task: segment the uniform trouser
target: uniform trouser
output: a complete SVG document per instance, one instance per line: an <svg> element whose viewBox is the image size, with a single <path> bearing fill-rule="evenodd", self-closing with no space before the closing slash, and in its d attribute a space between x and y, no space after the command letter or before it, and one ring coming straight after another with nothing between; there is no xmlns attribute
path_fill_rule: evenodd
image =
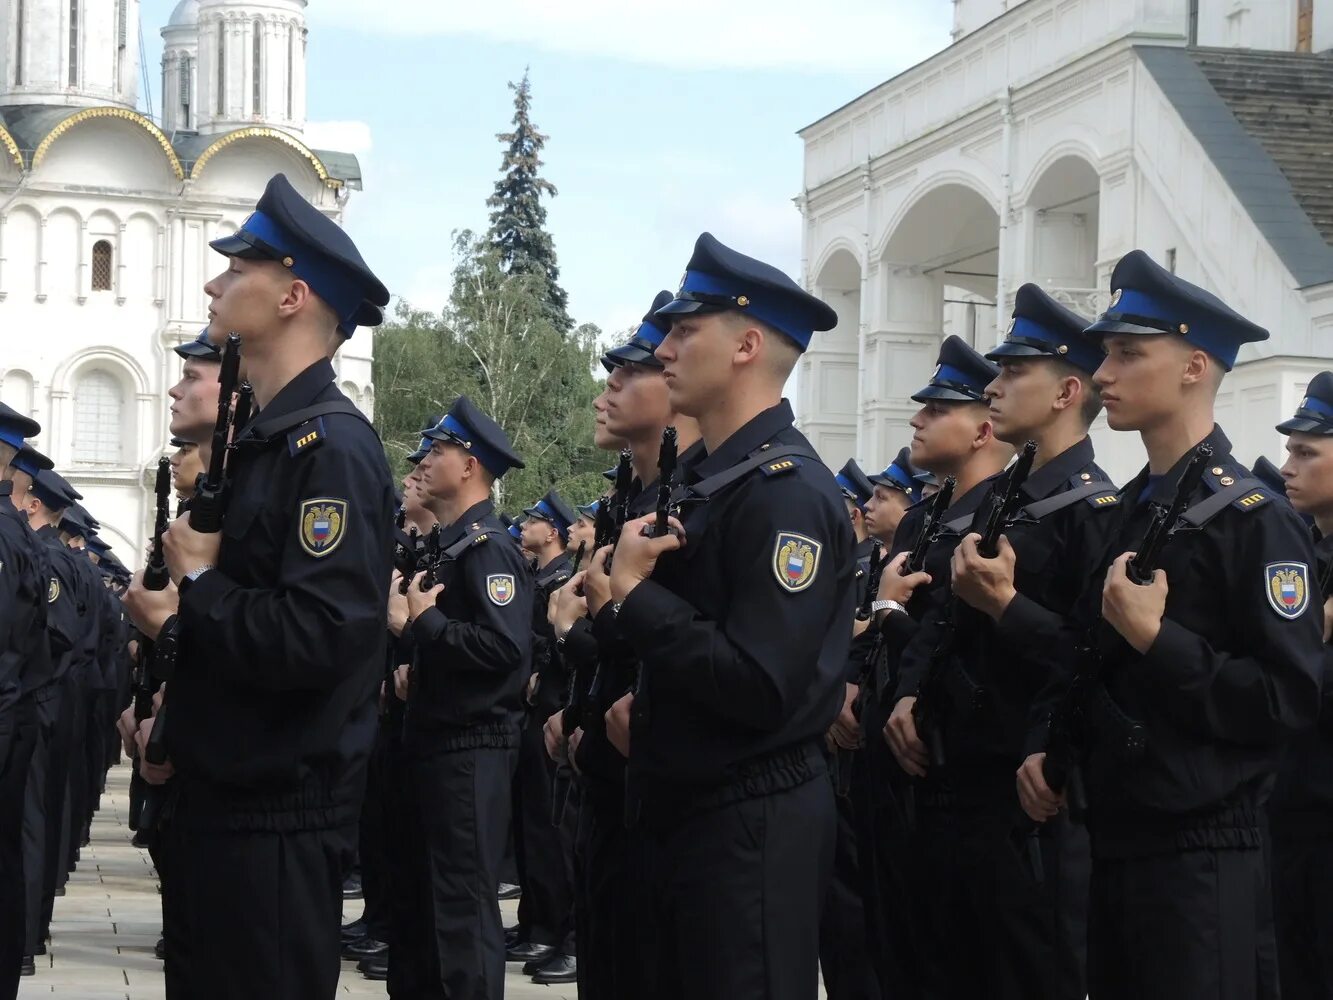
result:
<svg viewBox="0 0 1333 1000"><path fill-rule="evenodd" d="M166 927L181 930L185 955L184 968L173 967L172 942L168 940L167 996L173 1000L244 1000L260 997L280 997L284 1000L330 1000L335 994L340 968L339 926L342 906L341 882L354 850L355 830L350 826L334 829L287 832L189 832L177 821L163 833L169 857L169 877L163 882Z"/></svg>
<svg viewBox="0 0 1333 1000"><path fill-rule="evenodd" d="M939 807L931 796L919 795L914 838L919 890L917 895L922 947L927 950L927 996L960 1000L983 996L1005 1000L1081 1000L1086 994L1084 967L1089 858L1086 830L1061 816L1037 830L1013 800Z"/></svg>
<svg viewBox="0 0 1333 1000"><path fill-rule="evenodd" d="M910 1000L919 996L922 973L921 952L917 945L917 927L913 914L917 903L913 888L909 850L908 810L913 792L907 777L892 756L880 733L887 716L877 715L869 705L862 724L866 735L866 746L855 755L860 759L851 788L858 845L862 903L871 960L879 983L887 990L891 985L893 1000Z"/></svg>
<svg viewBox="0 0 1333 1000"><path fill-rule="evenodd" d="M810 780L789 788L675 818L656 816L642 831L642 887L652 908L651 981L643 997L664 1000L685 996L695 1000L814 1000L819 991L819 915L833 866L835 822L832 787L822 767ZM645 799L644 815L653 810Z"/></svg>
<svg viewBox="0 0 1333 1000"><path fill-rule="evenodd" d="M77 828L79 846L86 845L90 839L92 818L100 803L100 797L105 788L106 773L110 765L107 749L106 732L115 727L112 708L116 692L99 689L90 692L89 709L86 732L85 753L88 783L80 817L81 826Z"/></svg>
<svg viewBox="0 0 1333 1000"><path fill-rule="evenodd" d="M29 763L36 741L35 711L31 698L23 698L13 709L0 716L0 892L6 902L0 906L0 1000L12 1000L17 994L21 961L25 953L25 903L22 842L25 789Z"/></svg>
<svg viewBox="0 0 1333 1000"><path fill-rule="evenodd" d="M41 938L45 938L52 919L55 894L58 888L64 885L67 875L64 864L64 839L65 811L69 785L71 759L74 748L77 687L72 675L67 674L59 684L58 713L50 751L49 779L47 784L46 813L46 861L42 890L43 901L39 932Z"/></svg>
<svg viewBox="0 0 1333 1000"><path fill-rule="evenodd" d="M1089 940L1089 992L1092 1000L1265 1000L1278 997L1276 948L1266 853L1258 848L1239 849L1203 849L1131 859L1095 859L1092 871Z"/></svg>
<svg viewBox="0 0 1333 1000"><path fill-rule="evenodd" d="M88 728L89 705L90 697L86 679L75 679L70 696L73 706L70 743L69 774L61 819L61 873L59 884L63 885L68 871L73 869L80 841L82 810L88 796L88 771L83 746Z"/></svg>
<svg viewBox="0 0 1333 1000"><path fill-rule="evenodd" d="M828 1000L879 1000L881 992L867 945L867 927L861 891L862 879L853 796L835 796L837 820L833 874L823 908L820 929L820 964ZM849 783L853 785L863 781L863 753L843 754L840 765L853 768Z"/></svg>
<svg viewBox="0 0 1333 1000"><path fill-rule="evenodd" d="M360 867L364 906L362 917L367 926L369 936L380 941L388 941L390 932L389 850L389 831L394 829L388 811L389 798L386 785L394 779L389 767L388 737L382 725L377 733L368 768L366 791L358 825Z"/></svg>
<svg viewBox="0 0 1333 1000"><path fill-rule="evenodd" d="M55 747L59 739L58 727L60 707L59 684L53 681L35 692L35 741L29 764L23 813L23 856L25 892L25 955L35 955L42 938L42 919L45 908L45 889L49 864L48 849L49 845L48 826L59 822L58 815L49 813L49 791L55 780Z"/></svg>
<svg viewBox="0 0 1333 1000"><path fill-rule="evenodd" d="M654 937L647 923L648 909L643 904L643 887L636 882L638 831L625 829L622 788L595 779L582 785L576 856L576 902L578 989L579 1000L613 1000L647 996L652 978L644 945Z"/></svg>
<svg viewBox="0 0 1333 1000"><path fill-rule="evenodd" d="M573 862L574 834L578 811L576 801L570 801L559 826L552 824L552 786L556 768L545 749L542 724L532 715L521 733L516 780L516 841L523 880L518 919L526 940L539 944L567 947L573 930L574 881Z"/></svg>
<svg viewBox="0 0 1333 1000"><path fill-rule="evenodd" d="M1272 850L1273 893L1282 995L1285 1000L1327 1000L1333 996L1333 835L1312 833L1308 835L1274 836Z"/></svg>
<svg viewBox="0 0 1333 1000"><path fill-rule="evenodd" d="M517 757L516 749L483 748L408 755L401 848L406 855L406 891L394 893L388 987L394 1000L423 1000L446 997L450 1000L500 1000L504 991L505 944L496 889L511 809L511 785Z"/></svg>

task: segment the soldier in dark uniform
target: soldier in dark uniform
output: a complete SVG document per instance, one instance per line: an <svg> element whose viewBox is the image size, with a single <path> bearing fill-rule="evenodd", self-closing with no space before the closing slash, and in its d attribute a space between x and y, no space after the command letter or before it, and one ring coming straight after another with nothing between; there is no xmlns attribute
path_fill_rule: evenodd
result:
<svg viewBox="0 0 1333 1000"><path fill-rule="evenodd" d="M851 623L852 637L845 675L845 694L841 711L826 735L831 777L834 783L837 824L833 875L823 907L820 926L820 967L829 1000L871 1000L880 996L880 989L868 950L854 804L864 778L859 750L863 741L856 713L863 670L877 635L862 612L876 587L882 544L867 533L866 511L874 499L874 485L853 458L848 460L835 476L844 498L854 537L856 615Z"/></svg>
<svg viewBox="0 0 1333 1000"><path fill-rule="evenodd" d="M553 825L552 788L554 764L545 752L543 729L546 720L563 705L567 682L560 658L553 656L555 637L546 615L549 596L571 579L571 557L566 551L570 526L577 517L556 490L551 490L533 506L525 509L520 531L523 547L535 560L533 615L532 673L526 698L528 709L523 729L515 787L514 837L522 894L518 904L518 938L506 948L507 961L524 963L525 972L530 975L551 965L551 973L560 972L563 982L575 982L576 967L573 907L574 894L573 847L577 809L564 809L561 824Z"/></svg>
<svg viewBox="0 0 1333 1000"><path fill-rule="evenodd" d="M638 902L634 853L637 849L637 830L626 830L625 749L608 740L605 712L635 684L641 665L635 653L617 634L605 586L599 591L597 620L588 618L588 601L580 585L582 577L557 593L551 605L557 639L556 654L580 686L578 710L553 714L547 724L547 747L552 757L577 769L580 779L579 895L576 905L580 951L578 973L580 994L590 999L645 995L652 977L643 959L643 947L653 936ZM629 447L633 474L626 495L598 501L621 507L629 519L654 510L659 492L659 462L663 433L669 425L677 428L678 474L703 452L697 422L673 409L662 365L653 353L669 332L670 322L656 313L674 297L666 290L660 291L628 342L606 352L601 360L608 373L606 390L597 406L601 428L596 439L599 447ZM602 574L593 584L610 582Z"/></svg>
<svg viewBox="0 0 1333 1000"><path fill-rule="evenodd" d="M9 1000L16 996L19 976L28 954L26 948L26 897L23 864L25 794L30 762L38 741L38 718L31 677L49 653L46 617L51 580L41 543L32 532L15 499L17 468L11 463L24 446L24 437L40 434L41 425L0 402L0 512L0 888L7 903L0 907L0 999Z"/></svg>
<svg viewBox="0 0 1333 1000"><path fill-rule="evenodd" d="M531 661L532 581L519 551L507 542L490 497L495 480L522 464L501 427L461 396L437 426L426 433L433 446L420 463L421 485L442 531L440 567L429 569L437 581L423 590L424 572L408 587L408 624L415 646L404 725L405 820L400 847L410 868L410 891L395 894L389 974L390 995L416 998L461 996L499 998L504 990L504 940L496 891L511 815L511 782L517 760L523 695ZM391 616L401 599L395 586L389 597Z"/></svg>
<svg viewBox="0 0 1333 1000"><path fill-rule="evenodd" d="M180 517L163 537L170 578L179 587L180 667L170 682L168 750L180 783L170 835L171 873L163 888L182 902L192 997L331 997L337 985L342 869L349 863L374 730L383 651L384 596L391 572L392 486L378 439L366 419L337 388L328 349L338 327L377 316L389 294L368 269L349 237L278 174L240 230L211 244L230 261L228 269L204 287L211 301L210 339L218 344L231 329L243 333L244 374L253 387L258 414L235 437L229 464L229 500L221 534L204 534ZM148 592L137 578L125 600L144 634L154 639L178 602L173 591Z"/></svg>
<svg viewBox="0 0 1333 1000"><path fill-rule="evenodd" d="M1214 297L1133 250L1113 270L1111 306L1087 331L1107 352L1096 374L1112 429L1141 433L1149 465L1121 491L1110 546L1073 616L1080 627L1101 620L1099 682L1083 700L1087 749L1084 766L1093 857L1090 903L1089 990L1092 997L1255 998L1277 996L1275 944L1265 840L1264 802L1288 744L1316 720L1323 663L1314 554L1308 532L1291 507L1236 462L1213 414L1217 389L1243 343L1266 339L1268 334ZM1202 480L1148 585L1134 583L1126 568L1159 504L1169 504L1192 451L1201 443L1212 447ZM1024 797L1049 812L1061 804L1037 774ZM1033 653L1067 657L1076 646L1073 636L1059 643L1035 643Z"/></svg>
<svg viewBox="0 0 1333 1000"><path fill-rule="evenodd" d="M1324 602L1324 670L1319 723L1298 736L1282 766L1268 806L1272 845L1273 892L1282 996L1291 1000L1322 1000L1333 995L1333 864L1333 653L1328 644L1333 620L1333 372L1325 371L1312 378L1294 416L1276 427L1287 436L1287 459L1282 468L1286 495L1298 513L1313 519L1318 585L1311 597Z"/></svg>
<svg viewBox="0 0 1333 1000"><path fill-rule="evenodd" d="M632 798L626 807L640 826L641 893L650 909L652 966L645 996L812 998L818 989L819 914L833 863L835 818L822 741L842 702L854 593L853 537L837 485L793 424L782 388L814 331L833 328L835 312L771 266L741 255L706 233L699 238L677 297L659 311L673 326L654 354L663 365L672 410L697 418L707 454L687 467L681 535L648 536L652 518L631 520L621 533L611 567L609 547L598 554L584 583L595 619L593 578L609 576L610 615L642 664L637 691L611 708L609 738L623 744L628 716Z"/></svg>
<svg viewBox="0 0 1333 1000"><path fill-rule="evenodd" d="M390 606L384 680L381 686L380 722L360 824L360 849L365 905L361 918L342 927L343 957L356 961L363 976L373 981L387 981L395 892L412 892L411 867L395 842L395 835L407 821L404 800L404 762L402 740L405 705L406 675L413 657L413 632L406 630L407 600L398 600ZM422 493L420 462L429 452L433 441L423 436L414 451L406 457L409 470L401 481L400 523L395 525L396 564L411 577L424 552L426 538L438 522L425 503L430 499ZM428 419L421 433L439 424L439 414Z"/></svg>
<svg viewBox="0 0 1333 1000"><path fill-rule="evenodd" d="M891 539L890 560L881 574L872 610L877 639L862 695L861 727L864 737L865 793L857 804L865 908L872 955L881 984L909 997L920 995L923 951L916 941L920 925L911 908L918 894L907 835L913 795L910 782L889 748L886 725L894 705L901 653L925 616L934 589L948 582L948 561L958 536L932 539L926 550L925 572L904 575L903 566L924 527L935 501L922 501L923 490L913 470L920 466L941 477L955 476L958 484L944 520L967 525L988 491L987 479L1000 471L1013 450L995 438L985 403L985 389L999 370L956 337L943 341L930 382L913 397L923 407L911 420L914 433L908 454L901 453L874 481L878 500L869 510L868 522L874 531ZM916 501L900 515L903 500Z"/></svg>
<svg viewBox="0 0 1333 1000"><path fill-rule="evenodd" d="M59 509L70 502L55 479L47 478L43 487L36 482L41 474L51 475L52 461L27 445L13 458L13 495L42 549L40 566L48 581L46 620L48 654L33 664L30 692L36 708L37 739L30 762L24 809L24 854L26 934L25 963L46 950L44 944L62 859L58 856L65 787L68 779L70 736L68 729L74 718L73 705L64 706L69 688L65 682L82 637L96 631L88 627L87 609L79 606L72 555L60 542L51 520L59 521Z"/></svg>
<svg viewBox="0 0 1333 1000"><path fill-rule="evenodd" d="M865 508L865 524L868 535L887 548L892 548L898 526L909 508L926 496L910 460L910 447L904 447L890 464L880 474L868 476L873 487L873 493Z"/></svg>
<svg viewBox="0 0 1333 1000"><path fill-rule="evenodd" d="M595 533L595 523L598 500L590 504L577 506L576 510L578 514L576 521L570 527L567 550L572 558L576 553L581 542L585 544L585 558L592 553Z"/></svg>
<svg viewBox="0 0 1333 1000"><path fill-rule="evenodd" d="M976 547L993 506L1009 487L1009 472L997 477L971 523L950 533L964 535L952 552L952 582L936 591L934 608L903 654L900 691L918 691L930 671L940 671L932 714L945 750L945 765L932 766L909 716L905 721L905 766L926 770L917 798L917 860L927 890L918 902L923 944L940 949L926 965L946 977L933 987L941 996L1084 998L1088 861L1086 831L1063 817L1040 816L1041 830L1021 811L1012 776L1030 752L1046 745L1041 707L1050 709L1051 692L1063 690L1065 677L1046 678L1025 659L1029 643L1057 640L1066 615L1101 555L1116 501L1115 488L1095 463L1088 428L1101 406L1091 378L1103 355L1080 337L1087 322L1030 284L1020 288L1006 341L986 356L1000 365L1000 373L987 389L990 419L997 438L1017 447L1030 439L1038 444L1033 471L1021 489L1017 522L1002 535L997 558L983 559ZM954 637L940 654L946 618Z"/></svg>

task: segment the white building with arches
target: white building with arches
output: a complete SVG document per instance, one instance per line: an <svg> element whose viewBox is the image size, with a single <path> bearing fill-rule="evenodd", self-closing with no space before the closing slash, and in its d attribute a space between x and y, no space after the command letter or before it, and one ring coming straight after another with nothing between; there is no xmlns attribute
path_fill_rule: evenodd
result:
<svg viewBox="0 0 1333 1000"><path fill-rule="evenodd" d="M838 310L838 328L815 339L799 366L799 423L833 468L853 455L866 467L882 468L910 438L911 393L926 382L943 335L956 332L984 351L1003 337L1017 287L1033 280L1089 318L1106 307L1111 268L1136 246L1270 329L1271 340L1247 347L1219 397L1219 417L1240 459L1281 458L1281 439L1272 427L1293 411L1310 376L1329 365L1333 346L1333 196L1327 176L1333 132L1333 0L956 0L952 45L804 129L803 268L807 286ZM1094 428L1100 462L1121 482L1133 475L1144 461L1136 438Z"/></svg>
<svg viewBox="0 0 1333 1000"><path fill-rule="evenodd" d="M162 120L156 122L139 111L139 0L9 0L0 7L0 371L0 399L40 421L43 433L35 442L80 491L122 560L134 566L151 526L151 472L167 446L168 388L177 381L181 364L171 348L197 335L208 317L203 284L225 264L208 246L209 241L238 228L274 172L285 172L298 190L338 221L361 176L355 157L306 145L306 0L181 0L164 29ZM344 390L368 411L372 408L370 338L365 332L349 341L336 363Z"/></svg>

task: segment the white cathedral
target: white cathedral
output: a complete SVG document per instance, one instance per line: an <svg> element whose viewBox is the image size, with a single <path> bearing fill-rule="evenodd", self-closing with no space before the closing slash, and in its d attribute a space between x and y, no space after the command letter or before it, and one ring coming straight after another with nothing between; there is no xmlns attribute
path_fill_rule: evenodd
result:
<svg viewBox="0 0 1333 1000"><path fill-rule="evenodd" d="M128 566L138 565L152 517L151 477L157 458L167 450L168 388L179 379L180 361L171 348L195 336L206 323L205 281L225 267L208 242L239 227L273 174L283 171L303 194L337 221L362 178L355 156L310 148L303 139L306 122L307 0L181 0L165 28L160 122L139 111L139 0L1 0L0 34L0 399L42 423L36 445L86 498L83 502L102 523L101 535ZM343 390L369 413L372 407L370 335L365 330L348 342L335 363Z"/></svg>
<svg viewBox="0 0 1333 1000"><path fill-rule="evenodd" d="M1272 427L1294 411L1309 378L1333 362L1333 0L954 0L953 44L803 129L803 270L807 286L836 308L837 330L815 338L798 371L800 426L832 468L854 455L868 470L882 468L910 438L911 396L930 376L941 337L955 332L983 351L1004 337L1017 287L1032 280L1090 319L1106 307L1111 269L1122 255L1137 247L1268 328L1272 339L1246 348L1219 396L1218 418L1244 463L1264 454L1282 464L1282 439ZM1109 432L1101 420L1093 430L1100 463L1121 483L1144 463L1137 436Z"/></svg>

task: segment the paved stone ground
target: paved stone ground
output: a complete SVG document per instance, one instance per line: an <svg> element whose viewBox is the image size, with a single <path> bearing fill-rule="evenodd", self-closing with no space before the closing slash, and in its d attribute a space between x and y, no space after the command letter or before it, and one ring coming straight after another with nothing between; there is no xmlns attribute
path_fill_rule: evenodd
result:
<svg viewBox="0 0 1333 1000"><path fill-rule="evenodd" d="M53 996L73 1000L165 1000L161 963L152 954L161 927L156 878L147 853L131 846L127 825L129 766L123 763L112 770L101 807L94 820L91 845L83 850L78 870L71 876L65 897L57 899L48 954L37 958L37 975L20 981L19 1000ZM542 987L521 975L518 965L509 965L505 994L515 999L576 1000L575 987ZM338 997L386 997L384 984L366 981L351 963L344 962ZM344 918L348 922L360 915L361 901L348 901ZM516 921L516 902L501 904L506 925Z"/></svg>

